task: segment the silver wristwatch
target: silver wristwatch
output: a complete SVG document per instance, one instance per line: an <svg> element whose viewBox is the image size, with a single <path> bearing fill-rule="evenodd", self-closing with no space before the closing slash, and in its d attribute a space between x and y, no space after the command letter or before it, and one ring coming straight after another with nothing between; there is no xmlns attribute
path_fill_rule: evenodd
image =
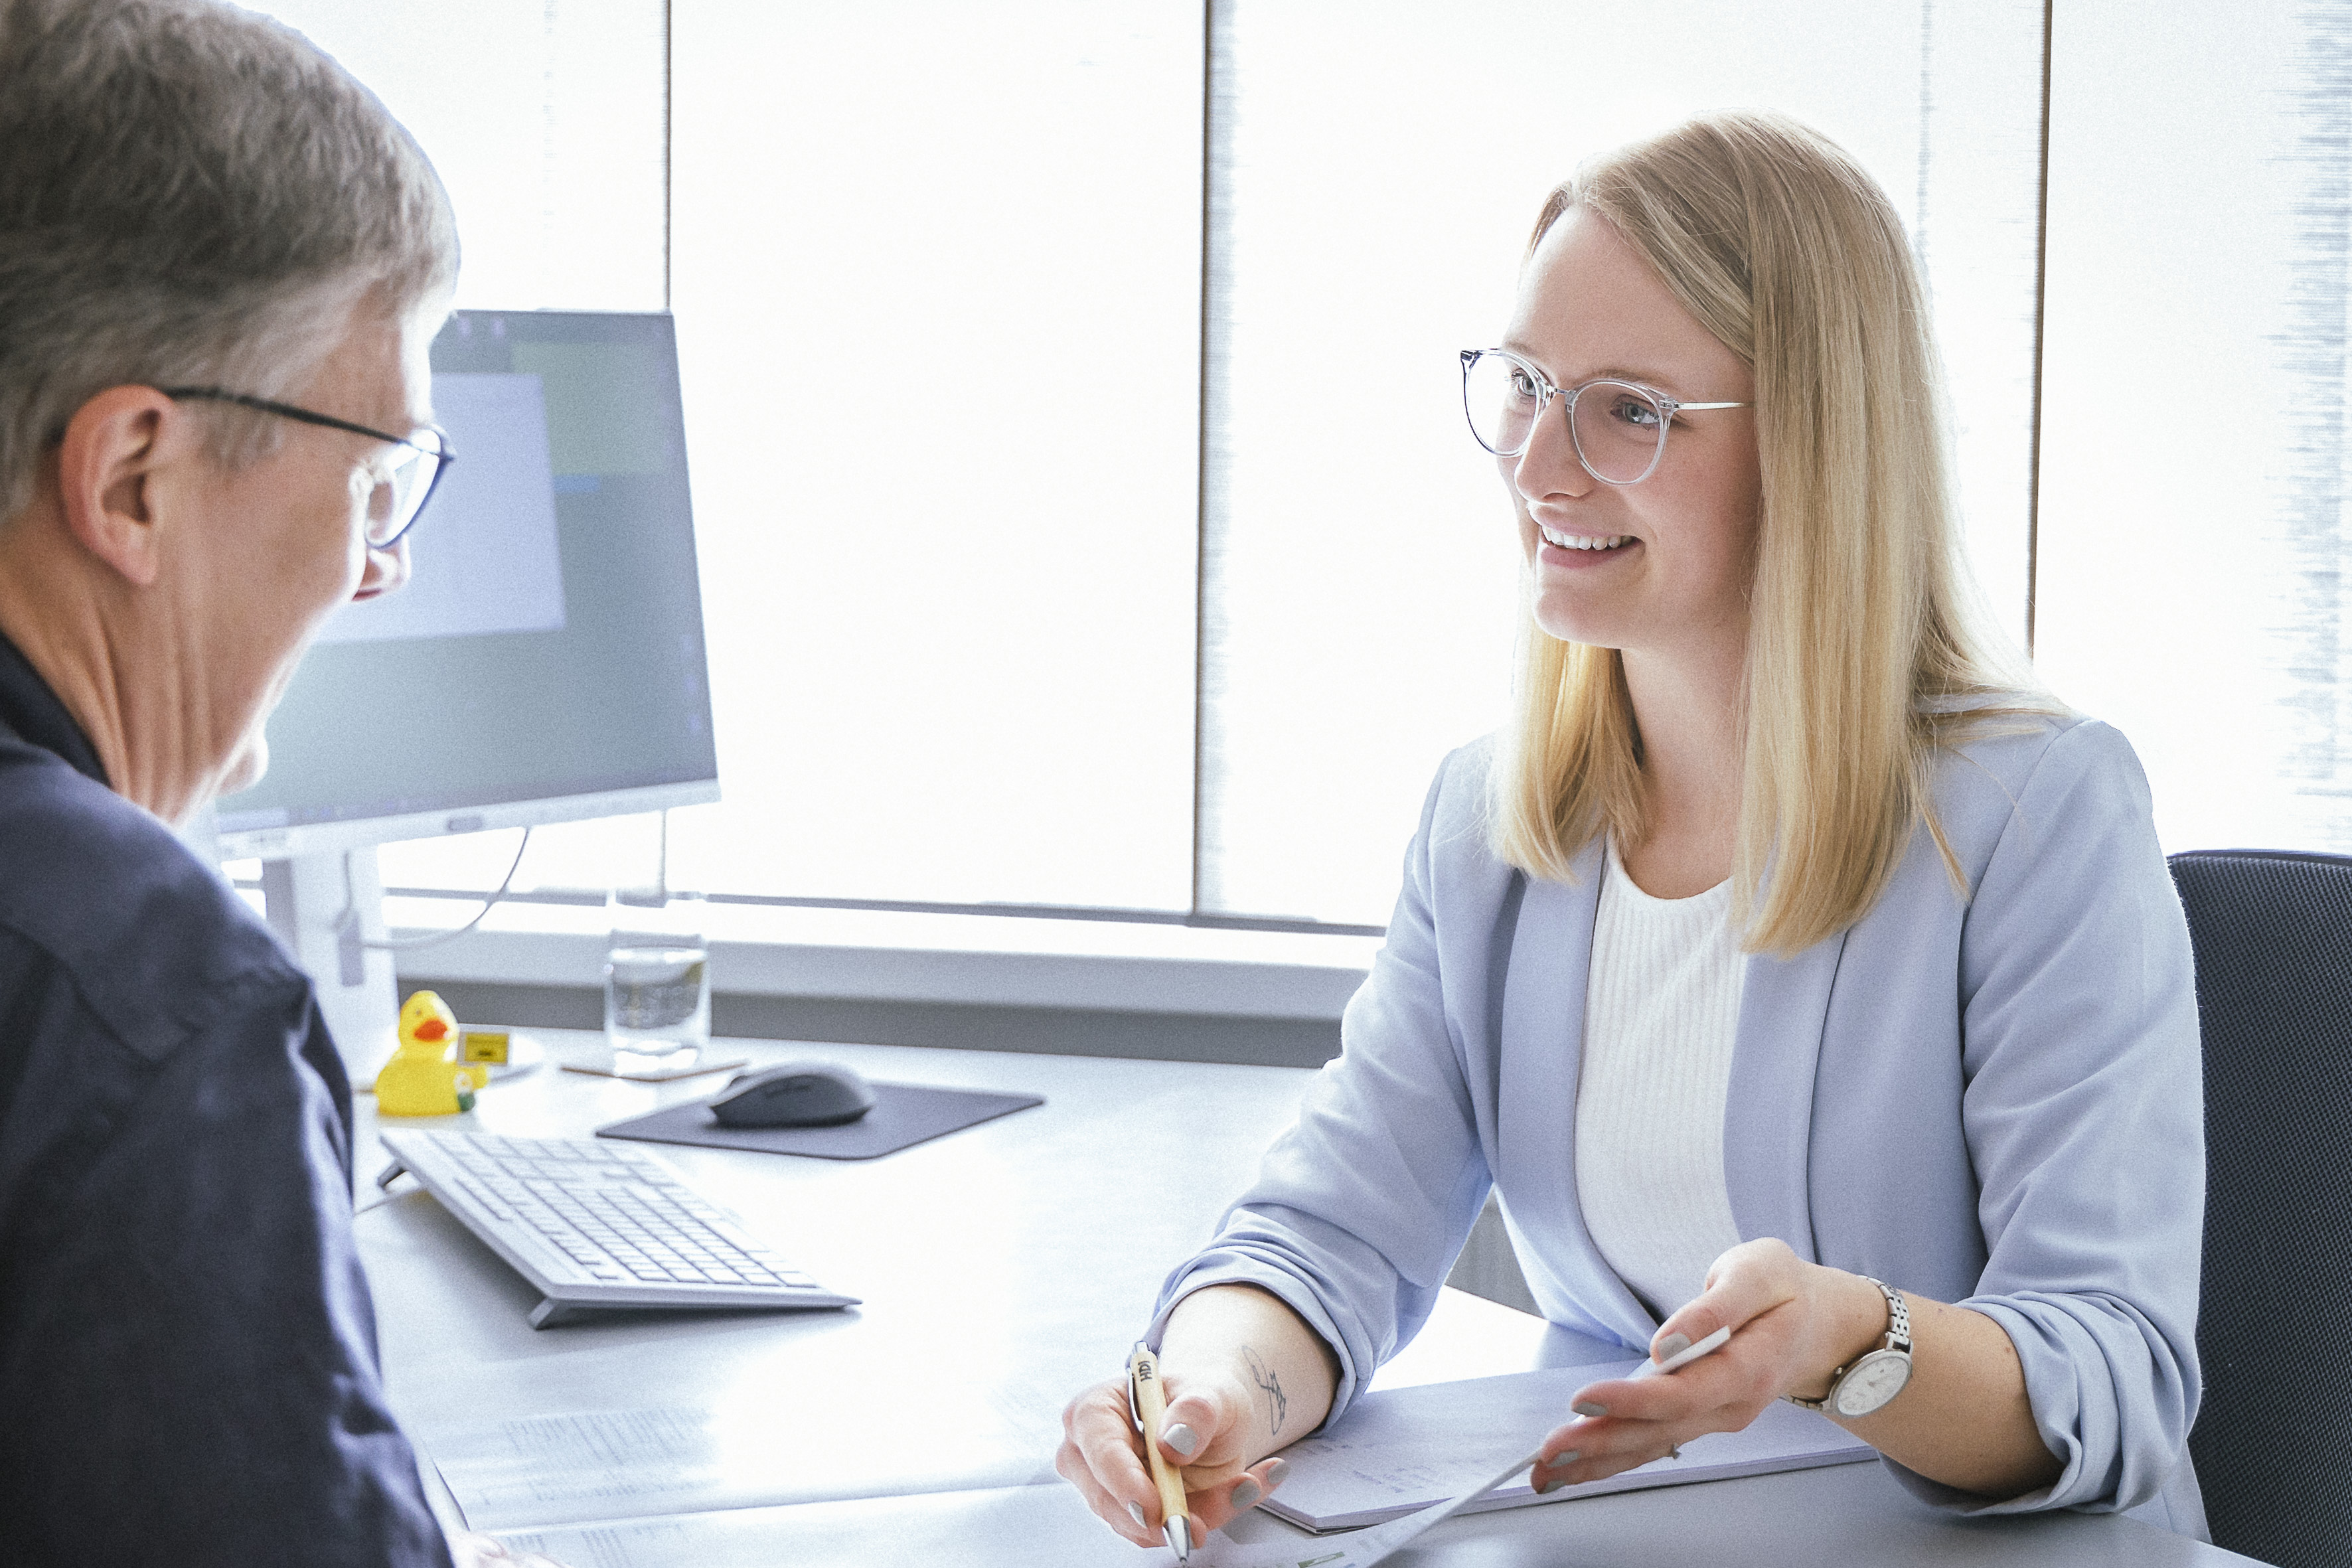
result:
<svg viewBox="0 0 2352 1568"><path fill-rule="evenodd" d="M1908 1312L1901 1294L1879 1279L1864 1276L1887 1298L1890 1323L1882 1346L1835 1371L1827 1394L1820 1400L1787 1395L1789 1402L1811 1410L1827 1411L1847 1418L1864 1416L1883 1408L1906 1387L1912 1373L1912 1348Z"/></svg>

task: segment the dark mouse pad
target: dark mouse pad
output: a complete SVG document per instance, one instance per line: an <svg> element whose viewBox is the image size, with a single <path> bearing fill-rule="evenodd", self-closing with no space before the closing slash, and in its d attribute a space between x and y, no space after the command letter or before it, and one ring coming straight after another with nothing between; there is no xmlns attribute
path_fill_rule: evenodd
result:
<svg viewBox="0 0 2352 1568"><path fill-rule="evenodd" d="M839 1126L807 1128L727 1128L718 1124L706 1100L696 1100L597 1129L600 1137L852 1160L875 1158L986 1121L1044 1103L1039 1096L992 1093L874 1081L875 1107L858 1121Z"/></svg>

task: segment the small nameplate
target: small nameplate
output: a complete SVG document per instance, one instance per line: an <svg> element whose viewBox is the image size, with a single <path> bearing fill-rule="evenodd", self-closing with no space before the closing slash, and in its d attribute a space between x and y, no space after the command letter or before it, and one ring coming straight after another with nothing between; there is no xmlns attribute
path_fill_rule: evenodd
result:
<svg viewBox="0 0 2352 1568"><path fill-rule="evenodd" d="M467 1063L506 1064L509 1060L509 1035L502 1031L466 1031L462 1037L462 1060Z"/></svg>

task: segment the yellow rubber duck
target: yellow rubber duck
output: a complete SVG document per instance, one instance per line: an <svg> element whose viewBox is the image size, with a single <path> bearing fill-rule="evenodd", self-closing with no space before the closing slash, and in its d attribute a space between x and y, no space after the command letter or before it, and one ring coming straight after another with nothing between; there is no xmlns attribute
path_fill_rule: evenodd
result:
<svg viewBox="0 0 2352 1568"><path fill-rule="evenodd" d="M477 1091L487 1085L488 1068L461 1065L448 1059L457 1039L457 1022L451 1011L435 991L421 990L411 994L399 1014L398 1050L378 1073L375 1089L380 1114L401 1116L445 1115L472 1110Z"/></svg>

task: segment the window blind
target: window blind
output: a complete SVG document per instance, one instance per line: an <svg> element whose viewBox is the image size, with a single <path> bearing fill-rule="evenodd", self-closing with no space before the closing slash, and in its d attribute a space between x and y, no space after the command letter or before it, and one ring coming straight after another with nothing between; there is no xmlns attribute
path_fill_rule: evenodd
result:
<svg viewBox="0 0 2352 1568"><path fill-rule="evenodd" d="M2053 32L2050 224L2037 646L2040 669L2062 697L2123 729L2146 763L2166 849L2243 846L2352 849L2352 748L2347 740L2344 404L2347 237L2352 230L2352 116L2347 97L2352 5L2315 3L2176 11L2150 27L2145 9L2105 0L2068 0Z"/></svg>

